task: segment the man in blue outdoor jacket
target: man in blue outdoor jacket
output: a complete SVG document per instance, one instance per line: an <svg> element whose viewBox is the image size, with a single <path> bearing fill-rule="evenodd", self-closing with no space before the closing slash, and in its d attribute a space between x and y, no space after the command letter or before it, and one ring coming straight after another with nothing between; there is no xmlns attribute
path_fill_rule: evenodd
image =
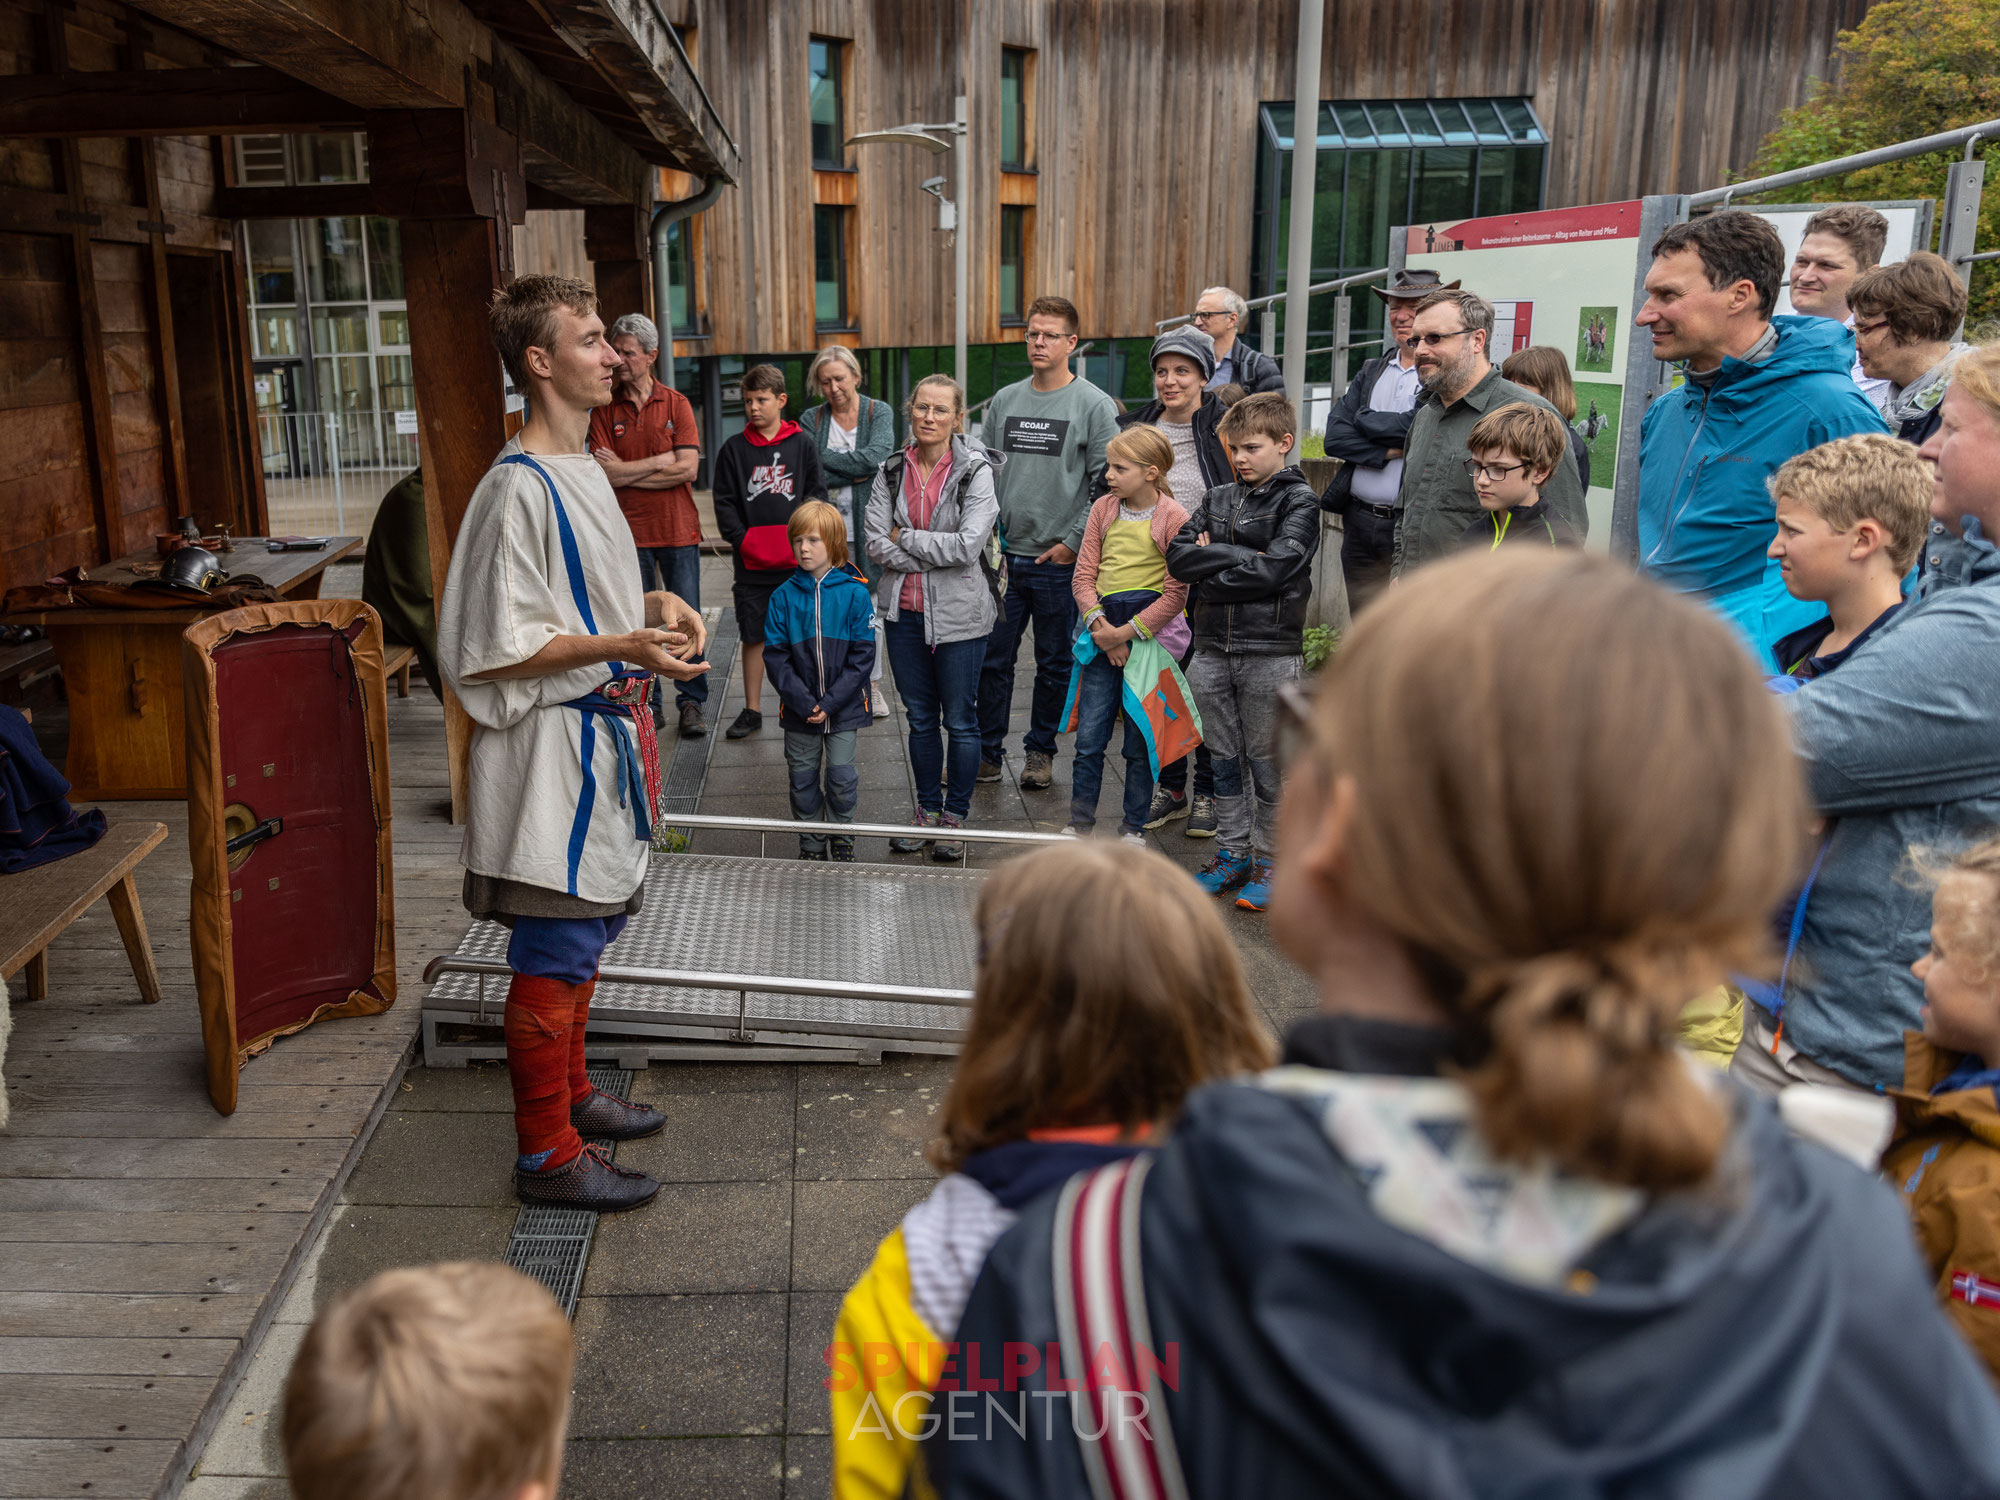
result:
<svg viewBox="0 0 2000 1500"><path fill-rule="evenodd" d="M1651 333L1655 358L1682 362L1683 383L1655 401L1643 416L1638 520L1639 566L1672 588L1702 595L1740 630L1762 660L1769 660L1770 645L1824 614L1824 605L1790 598L1776 563L1765 556L1774 528L1774 505L1766 481L1785 460L1838 437L1887 429L1880 415L1853 383L1854 335L1835 319L1771 315L1787 265L1782 243L1769 222L1747 211L1724 211L1668 228L1653 245L1654 262L1645 280L1647 298L1635 322Z"/></svg>

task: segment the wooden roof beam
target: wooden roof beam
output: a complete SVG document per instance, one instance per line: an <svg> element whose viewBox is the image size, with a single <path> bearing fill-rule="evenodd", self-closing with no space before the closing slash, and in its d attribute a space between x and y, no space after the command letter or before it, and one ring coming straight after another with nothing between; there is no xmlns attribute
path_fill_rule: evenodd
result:
<svg viewBox="0 0 2000 1500"><path fill-rule="evenodd" d="M247 67L152 69L135 72L78 72L0 76L0 135L44 138L186 135L204 136L360 128L363 111L269 67Z"/></svg>

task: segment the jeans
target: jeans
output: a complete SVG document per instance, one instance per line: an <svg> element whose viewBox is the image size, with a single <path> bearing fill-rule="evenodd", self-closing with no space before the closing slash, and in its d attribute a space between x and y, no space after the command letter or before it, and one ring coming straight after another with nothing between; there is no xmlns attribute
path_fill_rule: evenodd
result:
<svg viewBox="0 0 2000 1500"><path fill-rule="evenodd" d="M909 721L909 755L919 808L928 813L942 812L962 821L968 815L981 752L977 700L987 642L978 638L932 646L926 642L924 614L906 609L885 626L890 666ZM943 739L949 734L948 754Z"/></svg>
<svg viewBox="0 0 2000 1500"><path fill-rule="evenodd" d="M1231 655L1198 648L1185 675L1201 715L1204 738L1212 753L1219 845L1227 852L1271 859L1275 848L1276 819L1281 787L1274 749L1278 686L1298 679L1304 670L1302 656Z"/></svg>
<svg viewBox="0 0 2000 1500"><path fill-rule="evenodd" d="M782 739L789 776L789 796L793 818L802 821L854 822L859 780L855 765L857 730L826 733L786 730ZM801 834L801 852L816 855L826 854L828 841L824 834ZM851 851L852 838L835 840ZM822 761L824 765L824 785L822 789Z"/></svg>
<svg viewBox="0 0 2000 1500"><path fill-rule="evenodd" d="M977 697L982 759L997 765L1003 762L1012 701L1016 660L1023 635L1031 618L1034 627L1036 667L1029 728L1024 737L1024 750L1053 756L1073 662L1069 650L1078 622L1078 611L1072 591L1073 564L1038 563L1032 558L1008 557L1009 586L999 616L985 644Z"/></svg>
<svg viewBox="0 0 2000 1500"><path fill-rule="evenodd" d="M1341 564L1351 614L1356 613L1387 585L1391 570L1395 524L1394 518L1378 516L1353 503L1343 517Z"/></svg>
<svg viewBox="0 0 2000 1500"><path fill-rule="evenodd" d="M1214 780L1211 751L1205 741L1195 747L1191 758L1193 762L1193 793L1197 796L1213 798ZM1184 756L1161 767L1156 784L1179 798L1187 794L1190 757ZM1186 653L1179 658L1178 664L1185 676L1195 649L1191 643Z"/></svg>
<svg viewBox="0 0 2000 1500"><path fill-rule="evenodd" d="M1125 764L1121 833L1142 833L1150 811L1153 785L1149 753L1144 735L1123 707L1124 671L1101 652L1077 669L1077 720L1072 777L1071 824L1083 833L1094 827L1103 774L1104 759L1115 725L1124 722L1122 750ZM1160 596L1150 591L1132 591L1099 599L1109 623L1121 626Z"/></svg>
<svg viewBox="0 0 2000 1500"><path fill-rule="evenodd" d="M638 552L642 588L648 590L658 587L676 595L694 609L700 610L700 550L698 546L640 548ZM703 675L674 683L677 703L705 703L708 696L707 677ZM664 705L664 696L662 692L655 700Z"/></svg>

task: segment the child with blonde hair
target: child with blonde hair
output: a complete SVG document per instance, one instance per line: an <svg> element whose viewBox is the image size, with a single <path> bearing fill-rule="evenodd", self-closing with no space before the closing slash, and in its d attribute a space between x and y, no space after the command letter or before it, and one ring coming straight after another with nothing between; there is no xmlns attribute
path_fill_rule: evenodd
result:
<svg viewBox="0 0 2000 1500"><path fill-rule="evenodd" d="M1898 1122L1882 1165L1910 1212L1945 1311L1996 1379L2000 1379L2000 993L2000 837L1991 837L1961 854L1942 872L1933 895L1930 950L1910 967L1925 986L1921 1032L1905 1032L1905 1086L1894 1092Z"/></svg>
<svg viewBox="0 0 2000 1500"><path fill-rule="evenodd" d="M1126 700L1126 665L1135 639L1159 639L1171 657L1165 668L1179 678L1172 661L1186 650L1191 640L1183 615L1189 586L1167 574L1165 550L1188 516L1168 488L1174 448L1164 432L1151 424L1136 424L1121 430L1107 442L1105 480L1109 492L1092 505L1073 572L1072 589L1081 617L1065 723L1074 722L1076 735L1069 834L1087 834L1094 827L1106 752L1113 727L1123 718L1125 775L1121 835L1131 842L1142 842L1151 811L1155 758L1146 724L1133 715Z"/></svg>
<svg viewBox="0 0 2000 1500"><path fill-rule="evenodd" d="M858 730L871 722L869 681L875 662L875 611L867 580L850 562L845 518L826 501L808 500L793 510L786 527L798 568L772 595L765 617L765 669L778 696L793 817L802 821L853 822L858 798L858 773L855 768ZM800 859L850 862L855 854L852 836L801 835Z"/></svg>
<svg viewBox="0 0 2000 1500"><path fill-rule="evenodd" d="M914 1459L946 1348L987 1252L1026 1205L1079 1171L1130 1156L1163 1137L1190 1093L1204 1083L1262 1069L1274 1054L1219 914L1175 864L1147 849L1093 843L1044 849L1003 864L982 887L977 912L980 954L972 1015L929 1159L945 1176L882 1242L871 1266L846 1296L827 1358L833 1418L834 1492L848 1500L932 1493Z"/></svg>
<svg viewBox="0 0 2000 1500"><path fill-rule="evenodd" d="M545 1288L518 1272L494 1262L460 1262L386 1271L332 1303L317 1317L292 1366L283 1397L282 1439L292 1495L301 1500L554 1500L562 1466L574 1355L571 1325Z"/></svg>

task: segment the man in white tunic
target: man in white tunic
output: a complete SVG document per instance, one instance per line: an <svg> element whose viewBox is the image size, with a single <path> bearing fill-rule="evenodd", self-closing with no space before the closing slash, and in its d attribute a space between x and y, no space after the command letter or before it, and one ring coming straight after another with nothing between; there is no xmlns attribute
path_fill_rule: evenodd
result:
<svg viewBox="0 0 2000 1500"><path fill-rule="evenodd" d="M444 674L474 723L467 789L465 902L474 917L495 919L511 929L505 1031L517 1129L516 1188L524 1202L615 1211L649 1202L659 1187L649 1176L614 1166L581 1138L634 1139L662 1129L662 1114L592 1089L584 1072L584 1030L601 955L641 904L659 779L648 699L655 675L686 680L706 670L701 616L669 592L643 593L631 531L587 440L591 411L611 401L620 358L607 341L590 285L563 277L527 276L496 295L490 313L491 333L517 388L527 396L529 417L474 492L459 533L438 613L438 658Z"/></svg>

